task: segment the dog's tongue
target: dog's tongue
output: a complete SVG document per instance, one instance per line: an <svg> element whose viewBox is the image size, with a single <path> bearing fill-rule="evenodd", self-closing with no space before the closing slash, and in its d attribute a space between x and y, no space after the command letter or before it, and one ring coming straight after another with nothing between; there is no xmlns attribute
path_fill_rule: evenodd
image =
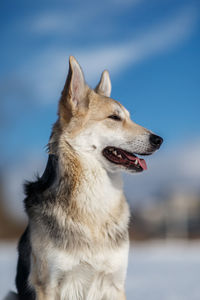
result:
<svg viewBox="0 0 200 300"><path fill-rule="evenodd" d="M131 161L135 161L137 159L139 164L143 170L147 170L147 166L145 160L143 159L141 159L136 156L131 155L127 153L126 152L126 157Z"/></svg>
<svg viewBox="0 0 200 300"><path fill-rule="evenodd" d="M146 161L144 159L140 159L138 158L140 166L144 169L142 170L147 170L147 168Z"/></svg>

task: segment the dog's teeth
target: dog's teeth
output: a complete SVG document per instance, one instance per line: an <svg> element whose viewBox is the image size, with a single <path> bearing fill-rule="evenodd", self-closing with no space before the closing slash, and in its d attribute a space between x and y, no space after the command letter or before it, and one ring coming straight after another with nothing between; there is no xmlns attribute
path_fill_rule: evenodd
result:
<svg viewBox="0 0 200 300"><path fill-rule="evenodd" d="M121 158L122 158L121 154L119 154L118 157Z"/></svg>
<svg viewBox="0 0 200 300"><path fill-rule="evenodd" d="M136 166L138 164L138 160L136 158L135 163Z"/></svg>
<svg viewBox="0 0 200 300"><path fill-rule="evenodd" d="M113 154L115 154L117 157L117 151L115 150L114 149Z"/></svg>

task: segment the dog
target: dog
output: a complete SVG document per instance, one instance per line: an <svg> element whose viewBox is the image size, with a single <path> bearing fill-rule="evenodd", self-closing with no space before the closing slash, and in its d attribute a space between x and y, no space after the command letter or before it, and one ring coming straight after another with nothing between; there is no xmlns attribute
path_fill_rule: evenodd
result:
<svg viewBox="0 0 200 300"><path fill-rule="evenodd" d="M123 193L123 186L121 178L121 171L126 171L132 173L138 173L147 169L145 160L136 155L149 155L158 150L164 140L150 131L131 121L129 113L119 102L111 98L111 82L107 69L102 73L99 83L93 91L86 83L83 72L75 58L72 55L69 59L69 72L61 96L58 107L58 118L52 129L48 145L48 162L43 175L34 182L28 182L25 186L25 210L28 216L28 225L19 242L18 249L19 254L17 267L16 284L18 295L16 299L25 300L126 300L124 287L127 267L129 246L128 227L130 213L129 208Z"/></svg>

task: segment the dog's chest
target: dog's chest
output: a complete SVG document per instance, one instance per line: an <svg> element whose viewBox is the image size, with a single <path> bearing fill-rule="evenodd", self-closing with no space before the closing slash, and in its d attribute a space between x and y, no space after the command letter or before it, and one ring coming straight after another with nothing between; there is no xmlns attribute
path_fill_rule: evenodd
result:
<svg viewBox="0 0 200 300"><path fill-rule="evenodd" d="M70 254L64 251L56 249L48 256L48 263L51 267L51 278L57 287L59 282L59 295L60 299L89 299L87 294L91 295L92 299L96 299L95 296L97 289L99 294L97 299L100 299L100 293L104 291L100 290L99 283L103 286L110 286L114 285L118 286L123 285L124 282L127 264L128 248L128 241L120 247L115 249L101 249L98 254L92 255L84 253L76 253Z"/></svg>

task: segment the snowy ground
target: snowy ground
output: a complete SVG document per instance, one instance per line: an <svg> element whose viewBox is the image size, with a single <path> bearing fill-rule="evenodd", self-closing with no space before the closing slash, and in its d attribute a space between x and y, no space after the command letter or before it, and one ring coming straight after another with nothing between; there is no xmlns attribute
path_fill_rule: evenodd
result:
<svg viewBox="0 0 200 300"><path fill-rule="evenodd" d="M129 258L129 266L127 280L127 300L200 300L200 242L194 242L190 243L184 242L165 242L160 242L143 243L141 244L135 243L131 248ZM5 295L10 289L14 289L14 280L17 256L15 243L9 244L0 244L0 300L2 300Z"/></svg>

